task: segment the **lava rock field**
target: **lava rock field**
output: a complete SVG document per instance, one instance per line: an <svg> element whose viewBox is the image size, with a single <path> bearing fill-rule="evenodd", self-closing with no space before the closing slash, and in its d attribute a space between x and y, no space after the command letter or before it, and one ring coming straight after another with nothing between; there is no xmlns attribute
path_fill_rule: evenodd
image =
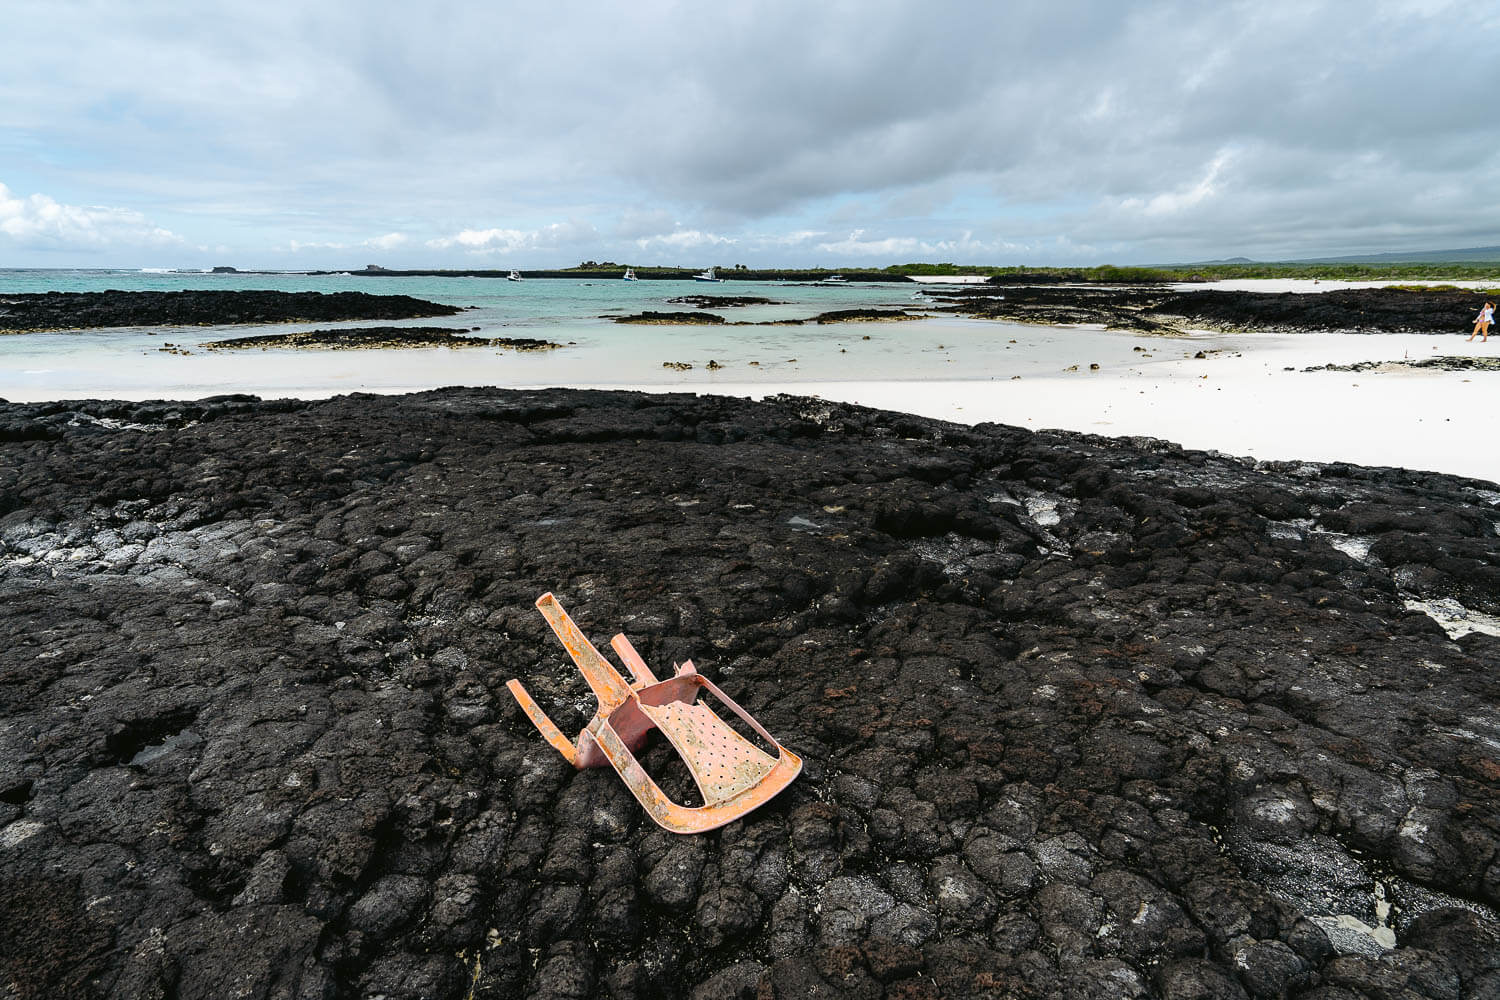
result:
<svg viewBox="0 0 1500 1000"><path fill-rule="evenodd" d="M1170 285L1134 285L1126 287L1063 285L1017 286L995 281L983 286L926 287L921 294L943 305L938 309L973 317L1045 324L1095 324L1153 334L1172 335L1199 329L1233 332L1303 333L1310 332L1467 334L1489 293L1442 288L1416 289L1398 287L1343 289L1314 293L1238 291L1211 289L1174 290Z"/></svg>
<svg viewBox="0 0 1500 1000"><path fill-rule="evenodd" d="M1446 475L1335 464L1259 463L1156 441L953 424L793 396L756 402L687 394L447 389L404 396L0 405L0 996L23 998L668 997L1495 998L1500 982L1500 486ZM570 736L594 710L588 689L532 604L552 590L597 646L623 630L658 673L686 657L807 763L796 783L762 809L716 832L684 838L657 829L610 770L575 771L541 739L503 687L518 677ZM672 781L672 753L656 736L646 764ZM1442 605L1465 626L1442 626L1421 609Z"/></svg>

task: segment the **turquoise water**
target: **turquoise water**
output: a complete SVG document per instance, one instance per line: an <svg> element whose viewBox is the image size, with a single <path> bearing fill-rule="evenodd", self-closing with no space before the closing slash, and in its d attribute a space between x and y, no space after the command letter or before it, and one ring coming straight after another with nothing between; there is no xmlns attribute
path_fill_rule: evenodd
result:
<svg viewBox="0 0 1500 1000"><path fill-rule="evenodd" d="M289 273L257 274L217 274L131 270L42 270L0 269L0 293L209 290L357 291L375 294L399 294L474 309L453 318L419 321L424 325L517 327L543 330L608 324L606 317L645 311L691 310L695 307L668 303L672 297L696 294L766 297L786 304L711 310L731 321L757 322L809 317L825 311L849 308L915 306L916 284L858 284L827 286L725 280L721 282L536 279L514 282L501 278L423 276L369 277L346 274L316 275Z"/></svg>
<svg viewBox="0 0 1500 1000"><path fill-rule="evenodd" d="M0 294L33 292L218 290L347 291L404 295L464 307L458 315L377 324L441 326L492 337L534 337L562 345L560 350L532 353L478 348L455 352L445 348L396 350L211 352L199 346L222 339L328 327L369 326L377 321L188 327L146 326L0 335L0 399L31 400L96 396L186 398L226 392L308 396L354 390L395 391L454 384L525 386L561 385L696 386L865 378L928 379L959 375L953 350L964 342L989 353L1004 350L993 325L970 321L817 325L731 325L808 318L830 310L869 307L921 309L915 283L824 285L760 282L725 282L474 278L432 276L368 277L345 274L216 274L131 270L0 270ZM727 325L620 325L610 317L648 311L690 311L701 307L669 301L684 295L760 296L776 304L706 308L728 320Z"/></svg>

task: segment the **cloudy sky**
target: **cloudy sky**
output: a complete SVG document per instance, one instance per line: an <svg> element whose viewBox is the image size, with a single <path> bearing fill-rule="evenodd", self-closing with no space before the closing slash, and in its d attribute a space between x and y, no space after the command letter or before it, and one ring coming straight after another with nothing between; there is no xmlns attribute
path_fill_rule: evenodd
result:
<svg viewBox="0 0 1500 1000"><path fill-rule="evenodd" d="M550 3L224 2L5 0L0 38L0 266L539 267L606 259L630 263L873 266L919 260L1004 264L1155 263L1242 255L1262 259L1500 244L1500 5L1414 0L941 2Z"/></svg>

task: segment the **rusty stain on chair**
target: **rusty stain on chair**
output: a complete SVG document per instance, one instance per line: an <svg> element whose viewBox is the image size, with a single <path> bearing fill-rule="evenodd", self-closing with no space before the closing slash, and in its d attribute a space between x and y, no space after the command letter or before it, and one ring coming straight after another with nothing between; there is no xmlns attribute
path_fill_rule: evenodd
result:
<svg viewBox="0 0 1500 1000"><path fill-rule="evenodd" d="M610 643L635 680L628 684L611 663L592 645L550 592L535 603L582 673L598 700L598 711L573 743L568 740L516 679L506 685L543 737L578 769L612 766L654 821L671 832L690 834L713 830L756 809L787 787L801 771L802 760L775 740L762 726L686 661L676 668L675 676L659 681L622 633ZM646 772L635 756L653 727L661 731L682 758L702 794L704 806L691 808L672 801ZM707 690L777 750L773 758L735 731L697 696Z"/></svg>

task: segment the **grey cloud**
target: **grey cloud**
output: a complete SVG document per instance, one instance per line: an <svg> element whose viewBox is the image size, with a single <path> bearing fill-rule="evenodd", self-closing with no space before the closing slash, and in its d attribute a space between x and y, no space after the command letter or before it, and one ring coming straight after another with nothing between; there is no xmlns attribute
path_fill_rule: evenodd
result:
<svg viewBox="0 0 1500 1000"><path fill-rule="evenodd" d="M614 238L622 240L634 240L653 237L676 229L676 220L672 213L658 209L627 209L618 217L611 234Z"/></svg>
<svg viewBox="0 0 1500 1000"><path fill-rule="evenodd" d="M873 244L1120 253L1147 259L1257 247L1326 252L1386 239L1414 247L1459 238L1498 243L1500 184L1481 111L1489 106L1496 75L1485 68L1500 38L1500 21L1465 4L1378 2L1104 3L766 3L716 8L651 1L596 7L470 7L435 13L399 3L262 4L183 13L176 3L19 3L0 42L0 146L11 191L24 195L93 185L88 202L139 214L199 242L356 244L373 233L410 232L410 253L461 232L545 233L555 225L605 248L688 233L753 242L768 226L832 232L831 246L859 228ZM1210 195L1184 199L1218 158L1226 158Z"/></svg>

